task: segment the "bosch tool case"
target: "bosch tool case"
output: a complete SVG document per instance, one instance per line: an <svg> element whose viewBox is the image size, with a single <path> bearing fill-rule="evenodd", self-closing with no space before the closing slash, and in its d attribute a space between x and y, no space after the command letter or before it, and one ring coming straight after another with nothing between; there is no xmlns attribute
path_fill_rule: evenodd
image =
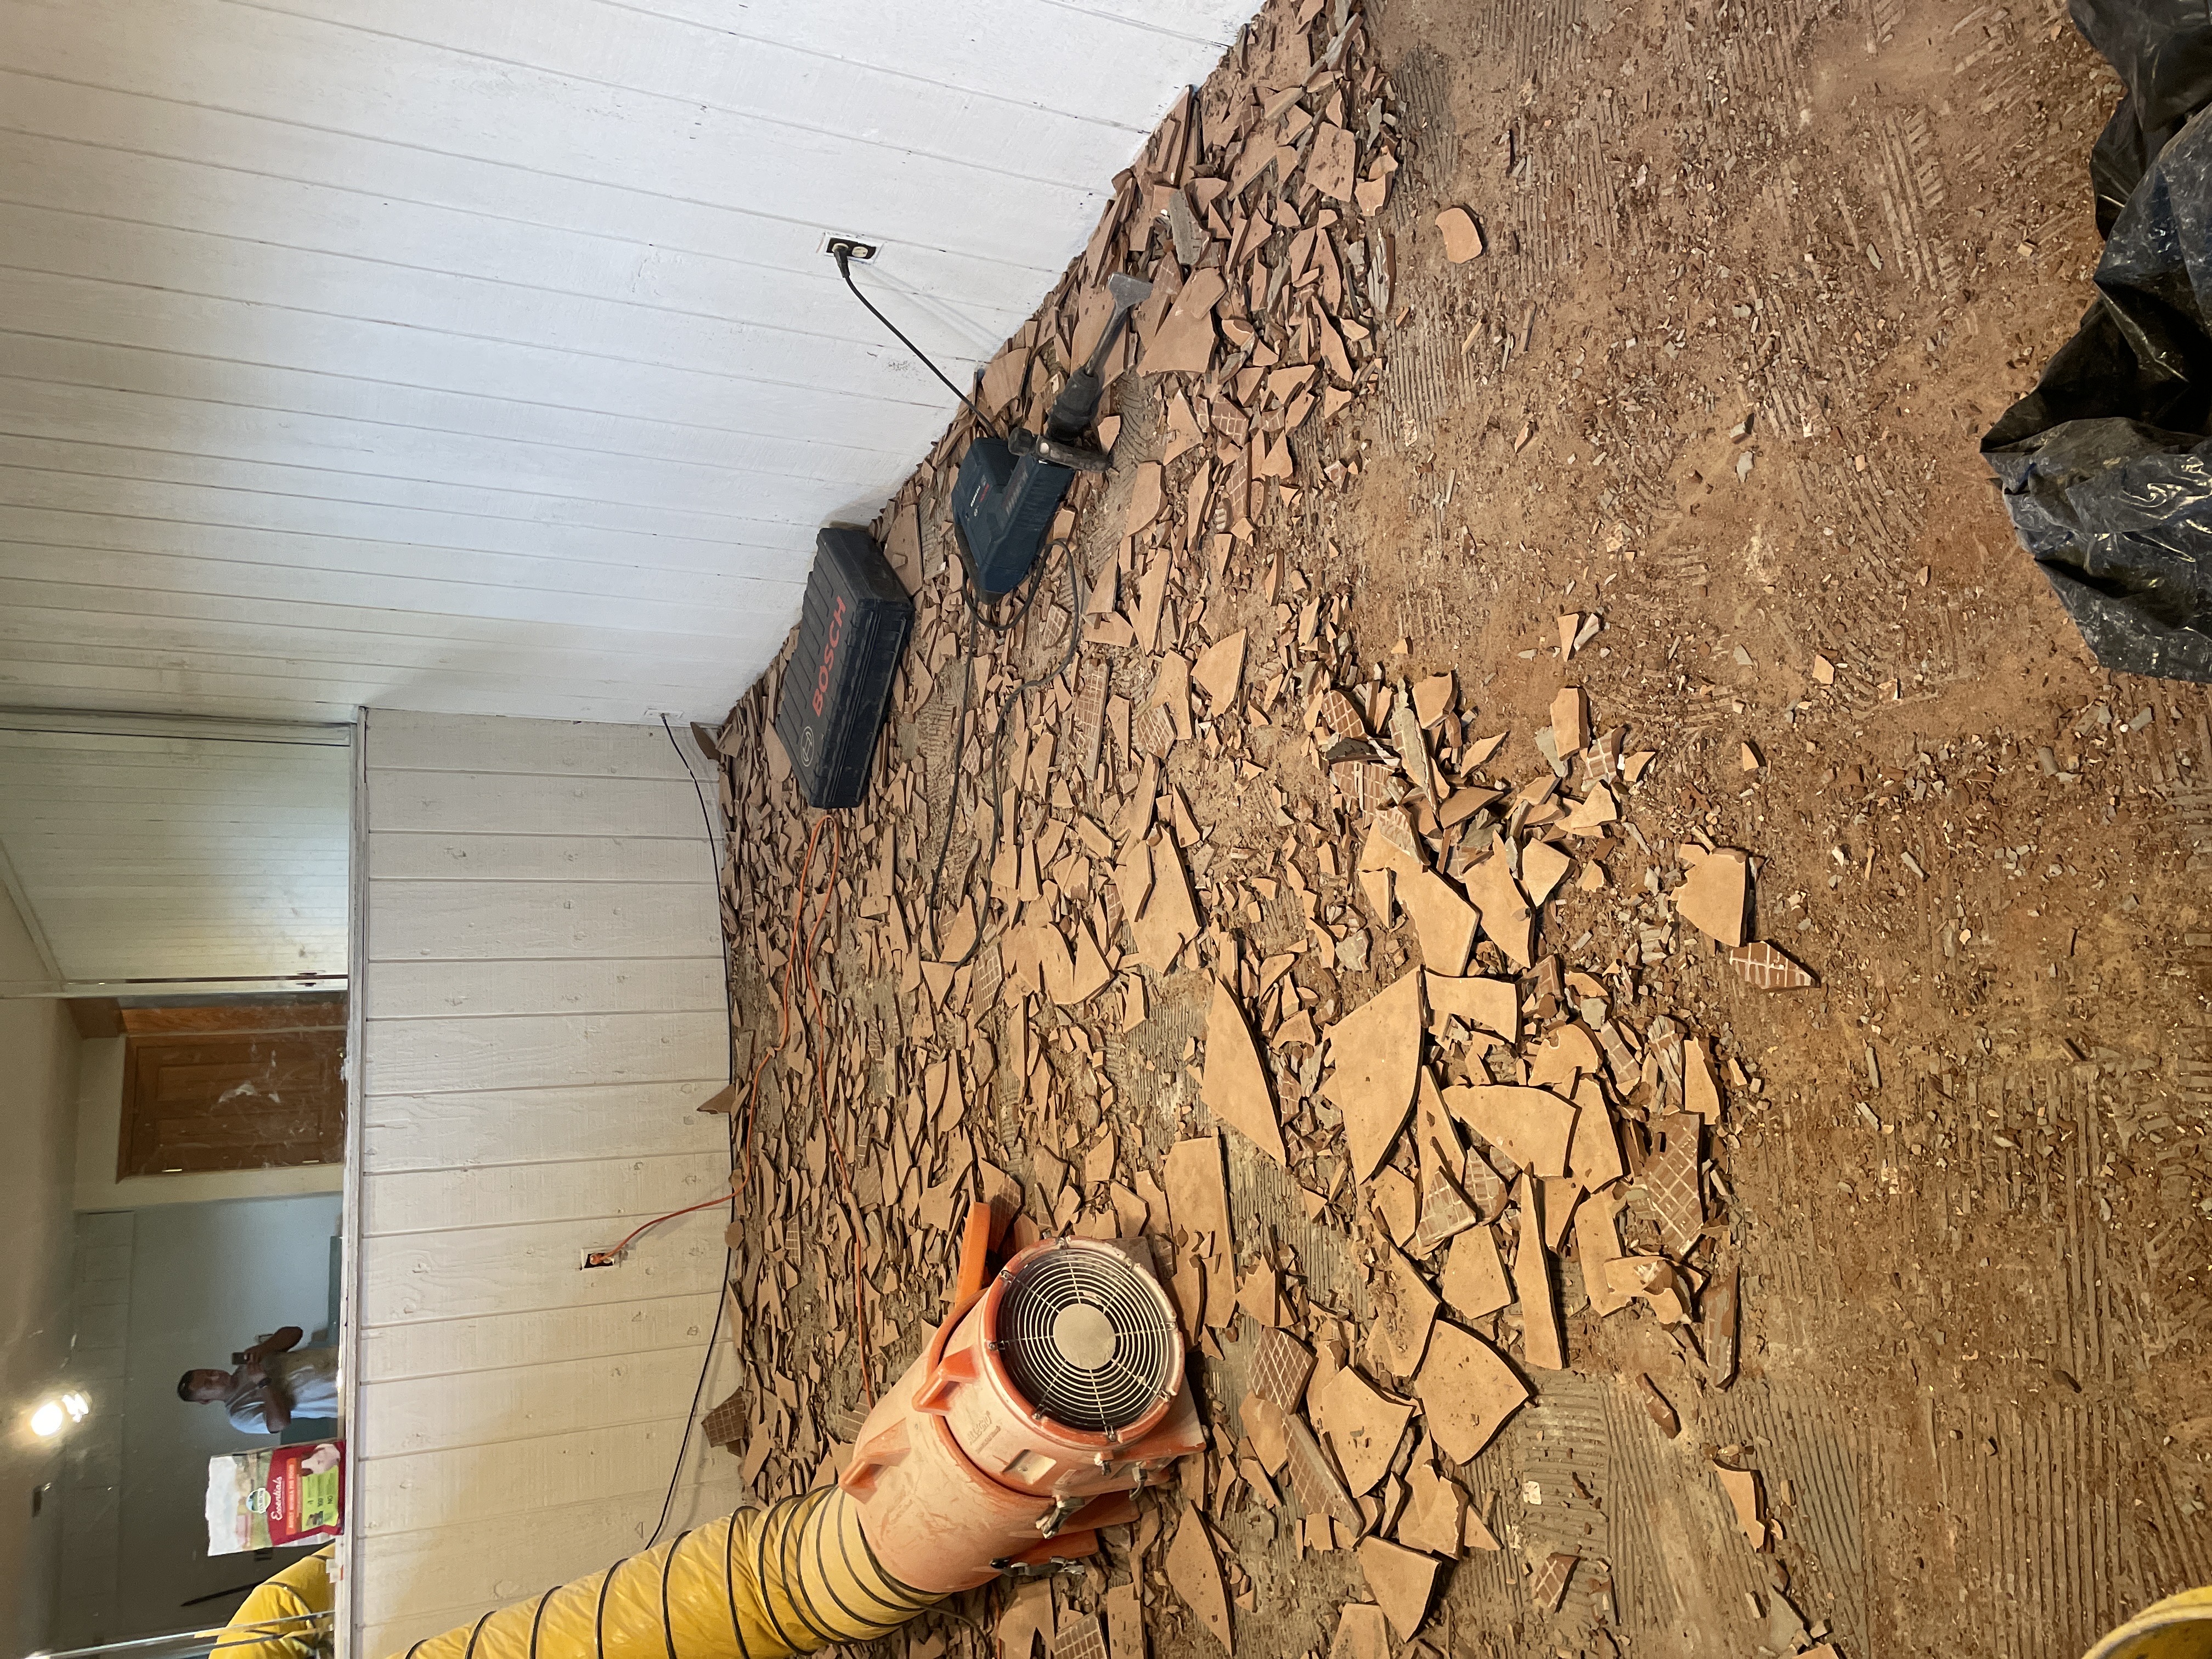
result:
<svg viewBox="0 0 2212 1659"><path fill-rule="evenodd" d="M913 605L879 545L863 530L831 526L817 532L817 555L805 591L796 646L785 673L775 724L806 802L819 809L856 805L863 795L898 661L913 625Z"/></svg>

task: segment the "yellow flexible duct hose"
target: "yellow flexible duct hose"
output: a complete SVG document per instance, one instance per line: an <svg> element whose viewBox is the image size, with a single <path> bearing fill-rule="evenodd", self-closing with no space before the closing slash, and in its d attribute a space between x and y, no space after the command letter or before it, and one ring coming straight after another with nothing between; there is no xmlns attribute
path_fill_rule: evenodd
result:
<svg viewBox="0 0 2212 1659"><path fill-rule="evenodd" d="M326 1569L334 1547L327 1547L276 1572L252 1590L233 1615L218 1644L222 1659L307 1659L330 1650L328 1622L314 1616L330 1613L335 1601ZM257 1628L262 1639L253 1639L252 1631Z"/></svg>
<svg viewBox="0 0 2212 1659"><path fill-rule="evenodd" d="M773 1659L885 1635L944 1598L901 1583L881 1568L862 1533L858 1504L832 1486L759 1510L740 1511L594 1573L412 1646L404 1659Z"/></svg>
<svg viewBox="0 0 2212 1659"><path fill-rule="evenodd" d="M2204 1659L2212 1655L2212 1585L2185 1591L2160 1601L2106 1637L2091 1651L2087 1659Z"/></svg>

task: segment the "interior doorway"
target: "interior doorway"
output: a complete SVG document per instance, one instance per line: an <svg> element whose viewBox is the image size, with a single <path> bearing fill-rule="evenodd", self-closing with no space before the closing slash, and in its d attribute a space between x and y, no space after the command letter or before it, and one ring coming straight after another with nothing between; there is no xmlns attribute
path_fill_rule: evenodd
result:
<svg viewBox="0 0 2212 1659"><path fill-rule="evenodd" d="M23 1651L129 1640L222 1620L253 1585L301 1553L212 1551L206 1509L211 1466L293 1440L334 1438L331 1388L298 1381L336 1371L347 1113L353 754L351 727L0 708L0 1106L11 1129L11 1158L0 1162L0 1210L15 1268L0 1295L0 1618ZM264 1409L259 1371L289 1380L301 1409ZM188 1373L242 1378L213 1401L184 1391Z"/></svg>

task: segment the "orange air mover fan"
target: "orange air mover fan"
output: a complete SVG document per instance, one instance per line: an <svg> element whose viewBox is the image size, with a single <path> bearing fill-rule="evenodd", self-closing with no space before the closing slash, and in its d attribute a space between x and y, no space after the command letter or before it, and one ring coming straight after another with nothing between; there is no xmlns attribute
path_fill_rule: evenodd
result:
<svg viewBox="0 0 2212 1659"><path fill-rule="evenodd" d="M1155 1277L1119 1243L1071 1237L1044 1240L1016 1255L984 1283L993 1215L981 1204L969 1215L955 1305L942 1330L864 1423L841 1486L861 1504L861 1527L884 1569L915 1588L948 1593L982 1583L1006 1567L1085 1556L1096 1547L1096 1530L1133 1517L1129 1496L1205 1442L1184 1375L1184 1348L1173 1310Z"/></svg>
<svg viewBox="0 0 2212 1659"><path fill-rule="evenodd" d="M993 1273L994 1212L979 1203L968 1217L954 1303L943 1328L867 1418L840 1483L714 1521L599 1571L412 1645L405 1659L771 1659L884 1636L953 1593L985 1583L1004 1571L1079 1559L1097 1549L1098 1529L1134 1519L1133 1494L1205 1443L1186 1377L1181 1332L1164 1291L1140 1259L1114 1243L1056 1237L1021 1250Z"/></svg>

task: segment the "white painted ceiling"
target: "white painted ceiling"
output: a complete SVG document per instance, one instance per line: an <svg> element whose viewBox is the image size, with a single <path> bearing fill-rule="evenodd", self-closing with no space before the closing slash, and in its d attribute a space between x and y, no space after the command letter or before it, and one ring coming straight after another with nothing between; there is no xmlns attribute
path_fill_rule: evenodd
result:
<svg viewBox="0 0 2212 1659"><path fill-rule="evenodd" d="M962 380L1030 312L1089 235L1112 181L1183 86L1204 78L1251 8L1243 0L0 0L0 704L336 719L358 706L635 721L653 708L716 718L769 660L793 618L818 524L869 517L943 428L952 399L846 295L819 243L833 229L881 241L884 255L860 276L885 309Z"/></svg>

